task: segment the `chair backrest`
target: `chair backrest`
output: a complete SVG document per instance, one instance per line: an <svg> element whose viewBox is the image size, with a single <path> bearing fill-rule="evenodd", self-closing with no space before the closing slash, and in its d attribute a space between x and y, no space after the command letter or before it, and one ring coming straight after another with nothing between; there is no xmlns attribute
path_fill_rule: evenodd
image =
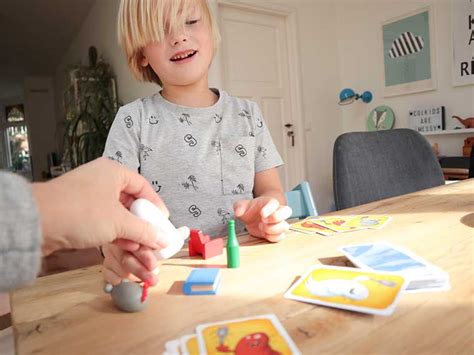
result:
<svg viewBox="0 0 474 355"><path fill-rule="evenodd" d="M311 191L309 183L307 181L303 181L292 190L285 193L285 198L286 196L288 206L292 207L292 214L290 218L305 218L311 216L317 216L317 211Z"/></svg>
<svg viewBox="0 0 474 355"><path fill-rule="evenodd" d="M444 184L443 173L435 155L428 141L419 133L410 129L396 129L387 131L367 132L354 132L344 134L338 137L334 145L333 162L333 183L335 202L338 210L366 203L412 192Z"/></svg>

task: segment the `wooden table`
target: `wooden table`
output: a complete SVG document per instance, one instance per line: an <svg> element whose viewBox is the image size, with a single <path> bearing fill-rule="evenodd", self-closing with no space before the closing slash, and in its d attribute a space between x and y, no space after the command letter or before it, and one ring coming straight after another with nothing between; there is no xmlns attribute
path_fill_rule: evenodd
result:
<svg viewBox="0 0 474 355"><path fill-rule="evenodd" d="M337 353L352 354L461 354L474 353L473 296L474 178L465 181L373 203L337 212L342 215L370 213L391 215L394 220L382 230L359 231L340 235L331 238L293 234L279 244L271 244L249 237L241 238L241 267L237 269L225 269L225 256L220 256L206 261L187 257L185 251L181 252L182 257L165 262L161 268L160 284L150 292L150 304L145 312L132 314L120 313L113 306L109 295L104 294L102 276L97 266L41 278L32 286L19 290L12 294L12 315L16 338L17 351L21 354L162 354L164 342L192 332L197 324L262 314L273 313L279 318L303 354ZM302 303L282 298L283 294L298 276L315 263L340 263L341 259L337 248L342 245L384 240L407 248L449 272L452 289L446 292L404 294L394 313L388 317L366 315ZM184 296L181 292L182 283L193 267L200 267L204 264L223 267L220 294L216 296Z"/></svg>

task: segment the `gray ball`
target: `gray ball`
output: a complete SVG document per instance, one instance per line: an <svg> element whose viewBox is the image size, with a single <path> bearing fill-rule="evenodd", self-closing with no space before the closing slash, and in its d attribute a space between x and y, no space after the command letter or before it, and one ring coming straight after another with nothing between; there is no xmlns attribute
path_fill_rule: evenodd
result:
<svg viewBox="0 0 474 355"><path fill-rule="evenodd" d="M122 282L118 285L113 287L111 294L113 300L116 306L121 310L127 312L136 312L141 311L146 308L148 302L147 298L142 304L141 300L143 289L138 283L130 282Z"/></svg>

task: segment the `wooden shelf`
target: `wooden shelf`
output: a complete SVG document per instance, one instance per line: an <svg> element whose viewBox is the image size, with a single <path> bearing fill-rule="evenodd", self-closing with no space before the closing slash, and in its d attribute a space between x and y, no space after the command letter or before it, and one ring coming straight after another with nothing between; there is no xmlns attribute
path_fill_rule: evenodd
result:
<svg viewBox="0 0 474 355"><path fill-rule="evenodd" d="M474 134L474 128L471 128L467 129L458 129L448 130L429 132L421 133L421 134L426 136L435 135L443 135L462 134Z"/></svg>

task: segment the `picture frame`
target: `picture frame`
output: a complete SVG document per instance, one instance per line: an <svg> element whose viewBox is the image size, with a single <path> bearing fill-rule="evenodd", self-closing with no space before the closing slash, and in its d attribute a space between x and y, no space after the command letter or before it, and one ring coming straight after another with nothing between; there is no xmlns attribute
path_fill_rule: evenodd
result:
<svg viewBox="0 0 474 355"><path fill-rule="evenodd" d="M474 44L474 2L471 0L457 0L451 2L452 24L452 49L453 53L452 58L452 83L455 88L457 86L474 85L474 60L473 56Z"/></svg>
<svg viewBox="0 0 474 355"><path fill-rule="evenodd" d="M430 5L382 22L381 27L382 49L382 61L384 97L403 95L435 90L437 86L436 65L436 51L434 21L434 13Z"/></svg>

